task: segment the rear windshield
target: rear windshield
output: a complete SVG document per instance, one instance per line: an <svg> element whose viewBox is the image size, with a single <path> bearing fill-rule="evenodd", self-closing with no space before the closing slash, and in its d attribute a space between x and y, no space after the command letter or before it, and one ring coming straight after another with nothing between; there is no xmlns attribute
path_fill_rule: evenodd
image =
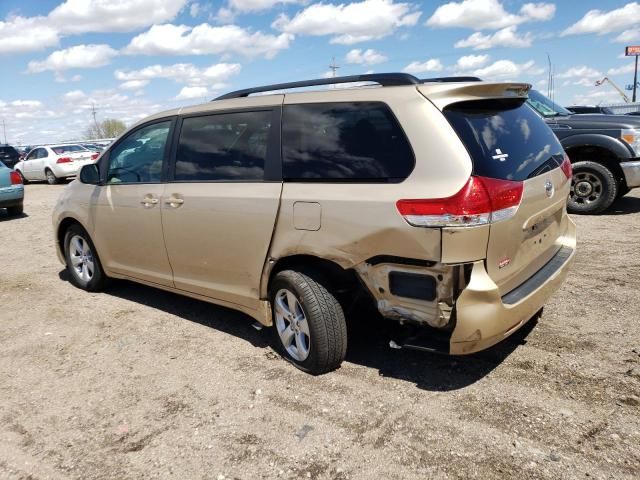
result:
<svg viewBox="0 0 640 480"><path fill-rule="evenodd" d="M16 155L18 154L14 147L8 146L3 146L5 147L0 146L0 154L7 154Z"/></svg>
<svg viewBox="0 0 640 480"><path fill-rule="evenodd" d="M60 154L70 152L75 152L86 151L87 149L79 145L67 145L63 146L56 146L50 148L58 155Z"/></svg>
<svg viewBox="0 0 640 480"><path fill-rule="evenodd" d="M558 167L563 160L563 150L555 135L542 119L522 100L488 100L456 103L446 108L444 114L457 133L472 157L474 174L492 178L520 181L531 178Z"/></svg>

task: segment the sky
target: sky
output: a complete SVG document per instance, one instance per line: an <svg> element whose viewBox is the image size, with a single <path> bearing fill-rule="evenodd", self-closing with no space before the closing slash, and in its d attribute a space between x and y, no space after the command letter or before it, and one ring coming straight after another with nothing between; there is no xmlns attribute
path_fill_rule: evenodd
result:
<svg viewBox="0 0 640 480"><path fill-rule="evenodd" d="M335 57L338 75L381 72L407 72L423 78L450 75L475 75L487 80L528 82L547 94L548 54L554 71L554 98L563 105L621 102L619 94L609 85L595 87L595 81L607 76L622 88L633 81L633 58L624 56L625 45L640 45L640 2L609 0L557 0L553 3L506 0L405 1L387 0L227 0L223 1L183 0L0 0L0 114L9 144L28 144L79 139L93 120L93 107L98 121L114 117L130 125L148 115L171 108L205 102L226 91L258 85L330 76L329 66ZM0 130L0 141L4 141L4 131Z"/></svg>

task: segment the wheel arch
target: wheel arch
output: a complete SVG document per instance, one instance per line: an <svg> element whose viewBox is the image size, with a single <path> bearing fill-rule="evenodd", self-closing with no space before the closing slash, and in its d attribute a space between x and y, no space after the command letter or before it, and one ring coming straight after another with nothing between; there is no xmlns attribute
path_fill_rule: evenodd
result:
<svg viewBox="0 0 640 480"><path fill-rule="evenodd" d="M86 227L78 220L74 217L68 216L61 220L58 225L56 233L56 237L57 243L59 249L64 259L64 240L67 230L74 224L78 225L86 231L87 231Z"/></svg>
<svg viewBox="0 0 640 480"><path fill-rule="evenodd" d="M626 180L620 164L621 157L617 155L619 152L602 145L578 144L572 146L565 146L565 150L572 164L582 161L590 161L601 164L611 171L620 185L626 185Z"/></svg>

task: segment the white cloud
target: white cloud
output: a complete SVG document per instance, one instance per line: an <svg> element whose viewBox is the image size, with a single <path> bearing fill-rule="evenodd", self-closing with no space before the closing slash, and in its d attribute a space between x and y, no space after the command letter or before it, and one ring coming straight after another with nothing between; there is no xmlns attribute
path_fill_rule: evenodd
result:
<svg viewBox="0 0 640 480"><path fill-rule="evenodd" d="M36 73L49 70L57 72L64 70L75 68L97 68L109 64L111 60L118 52L106 44L101 44L97 45L77 45L66 49L55 51L42 61L29 61L27 72L32 73Z"/></svg>
<svg viewBox="0 0 640 480"><path fill-rule="evenodd" d="M338 44L351 44L383 38L393 33L399 28L405 26L413 26L418 22L421 12L414 9L411 3L394 3L394 0L362 0L364 1L337 5L333 4L319 3L313 4L298 13L292 19L283 13L273 22L272 27L284 32L291 34L318 36L332 35L330 42Z"/></svg>
<svg viewBox="0 0 640 480"><path fill-rule="evenodd" d="M194 18L198 16L201 10L200 4L196 2L195 2L190 5L189 10L190 16Z"/></svg>
<svg viewBox="0 0 640 480"><path fill-rule="evenodd" d="M253 12L270 9L278 4L297 3L301 3L305 0L229 0L229 7L238 12Z"/></svg>
<svg viewBox="0 0 640 480"><path fill-rule="evenodd" d="M628 64L620 67L614 68L609 69L607 72L608 75L620 75L633 73L635 68L633 63L628 63Z"/></svg>
<svg viewBox="0 0 640 480"><path fill-rule="evenodd" d="M347 53L345 57L345 61L350 64L371 65L382 63L388 60L386 56L372 49L368 49L364 51L360 49L353 49Z"/></svg>
<svg viewBox="0 0 640 480"><path fill-rule="evenodd" d="M49 21L56 25L63 34L94 32L125 32L135 30L173 19L186 4L187 0L67 0L50 12L48 16Z"/></svg>
<svg viewBox="0 0 640 480"><path fill-rule="evenodd" d="M412 62L403 69L404 72L414 74L418 74L426 72L437 72L443 70L443 65L439 59L428 59L427 61L423 62L416 61Z"/></svg>
<svg viewBox="0 0 640 480"><path fill-rule="evenodd" d="M461 71L465 71L481 67L487 63L489 59L489 55L468 55L460 57L456 63L455 68Z"/></svg>
<svg viewBox="0 0 640 480"><path fill-rule="evenodd" d="M59 37L58 32L53 26L48 25L45 17L34 17L28 18L17 16L6 18L6 21L0 21L0 54L13 53L20 53L40 50L45 48L57 46L59 42Z"/></svg>
<svg viewBox="0 0 640 480"><path fill-rule="evenodd" d="M181 63L170 65L152 65L139 70L115 70L114 75L117 80L125 82L142 81L148 81L159 78L169 79L179 83L185 83L189 86L206 86L217 89L224 88L224 82L234 75L238 74L242 67L238 64L219 63L201 69L190 63Z"/></svg>
<svg viewBox="0 0 640 480"><path fill-rule="evenodd" d="M426 23L429 26L438 28L457 27L463 27L475 30L498 29L532 21L545 21L551 19L555 13L555 5L547 3L526 3L521 8L519 14L508 13L499 0L464 0L460 2L453 1L438 7Z"/></svg>
<svg viewBox="0 0 640 480"><path fill-rule="evenodd" d="M475 32L468 37L455 43L455 48L471 48L475 50L484 50L499 47L504 47L523 48L531 46L534 37L529 32L523 35L518 35L517 26L506 27L492 34L484 34L480 32Z"/></svg>
<svg viewBox="0 0 640 480"><path fill-rule="evenodd" d="M201 86L186 86L181 89L179 93L175 98L175 100L197 99L201 99L209 95L209 91L207 87Z"/></svg>
<svg viewBox="0 0 640 480"><path fill-rule="evenodd" d="M73 90L68 92L63 95L63 99L68 102L76 102L80 100L86 99L86 95L82 90L78 89L77 90Z"/></svg>
<svg viewBox="0 0 640 480"><path fill-rule="evenodd" d="M283 33L277 36L263 33L259 31L254 33L235 25L228 25L215 27L204 23L192 28L185 25L177 25L169 24L152 26L149 30L133 38L123 52L130 54L161 55L179 55L240 54L248 57L263 56L271 59L281 50L288 48L293 36L287 33Z"/></svg>
<svg viewBox="0 0 640 480"><path fill-rule="evenodd" d="M636 28L632 29L625 30L613 40L619 43L626 43L628 44L633 42L640 41L640 24Z"/></svg>
<svg viewBox="0 0 640 480"><path fill-rule="evenodd" d="M556 75L556 78L564 79L567 78L597 78L602 77L602 73L599 71L584 65L572 67L565 71Z"/></svg>
<svg viewBox="0 0 640 480"><path fill-rule="evenodd" d="M173 19L185 5L188 0L66 0L54 9L46 16L25 17L11 15L0 23L0 54L29 52L57 46L61 37L90 32L126 32L146 27Z"/></svg>
<svg viewBox="0 0 640 480"><path fill-rule="evenodd" d="M586 105L606 103L622 103L622 97L610 87L606 89L590 90L585 93L581 93L574 96L572 104L576 105Z"/></svg>
<svg viewBox="0 0 640 480"><path fill-rule="evenodd" d="M138 80L129 80L124 82L120 84L119 88L125 90L138 90L148 85L149 81L149 80L144 79L140 79Z"/></svg>
<svg viewBox="0 0 640 480"><path fill-rule="evenodd" d="M633 38L640 28L640 4L636 2L631 2L622 7L608 11L603 11L595 9L589 11L576 23L562 32L561 36L581 34L594 34L601 35L623 31L617 39L619 41L625 41L622 39Z"/></svg>
<svg viewBox="0 0 640 480"><path fill-rule="evenodd" d="M538 75L544 72L544 70L536 66L534 61L529 61L522 64L518 64L509 60L498 60L492 64L474 71L473 74L485 80L514 79L521 79L525 76Z"/></svg>

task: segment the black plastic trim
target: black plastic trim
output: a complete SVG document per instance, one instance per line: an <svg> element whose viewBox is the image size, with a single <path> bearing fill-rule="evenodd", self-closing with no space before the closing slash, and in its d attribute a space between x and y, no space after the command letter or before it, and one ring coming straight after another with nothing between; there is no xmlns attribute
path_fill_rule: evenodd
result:
<svg viewBox="0 0 640 480"><path fill-rule="evenodd" d="M574 251L571 247L564 246L539 270L523 283L503 296L502 297L503 304L510 305L517 303L529 295L541 286L556 272L563 266Z"/></svg>
<svg viewBox="0 0 640 480"><path fill-rule="evenodd" d="M435 261L419 259L408 258L389 255L379 255L370 258L366 260L366 263L373 266L380 264L392 264L412 266L425 267L433 267L436 263Z"/></svg>

